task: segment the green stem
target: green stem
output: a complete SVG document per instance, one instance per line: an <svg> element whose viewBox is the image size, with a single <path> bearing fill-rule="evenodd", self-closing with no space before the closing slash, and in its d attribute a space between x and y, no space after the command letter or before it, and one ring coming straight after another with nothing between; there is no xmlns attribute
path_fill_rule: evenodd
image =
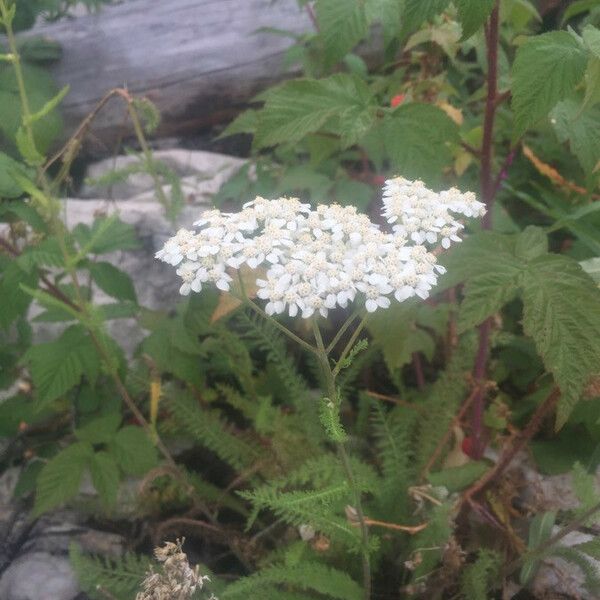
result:
<svg viewBox="0 0 600 600"><path fill-rule="evenodd" d="M358 312L353 312L350 316L341 327L332 340L326 349L327 353L330 354L349 327L354 321L359 314Z"/></svg>
<svg viewBox="0 0 600 600"><path fill-rule="evenodd" d="M361 532L362 542L362 560L364 595L365 600L370 600L371 594L371 571L369 551L369 534L362 506L361 493L357 485L356 479L344 443L338 441L336 444L339 457L348 482L353 493L355 508ZM338 394L336 384L336 369L332 371L327 350L324 345L322 337L316 318L313 318L313 329L317 347L317 355L326 384L326 391L329 398L332 402L337 402ZM364 318L349 342L340 359L343 360L343 355L348 352L364 326Z"/></svg>
<svg viewBox="0 0 600 600"><path fill-rule="evenodd" d="M350 338L348 342L342 351L338 360L336 366L333 370L333 376L336 377L339 373L345 360L349 353L352 349L358 337L364 328L367 322L368 315L365 315L361 320Z"/></svg>
<svg viewBox="0 0 600 600"><path fill-rule="evenodd" d="M147 169L153 181L155 190L159 201L167 211L169 205L169 201L164 192L162 182L158 173L156 170L154 158L151 150L147 142L138 114L132 101L129 101L127 106L137 139L145 159Z"/></svg>
<svg viewBox="0 0 600 600"><path fill-rule="evenodd" d="M273 324L284 334L307 351L318 355L318 350L313 346L295 334L271 316L267 314L264 310L244 294L243 301L253 310L258 314Z"/></svg>

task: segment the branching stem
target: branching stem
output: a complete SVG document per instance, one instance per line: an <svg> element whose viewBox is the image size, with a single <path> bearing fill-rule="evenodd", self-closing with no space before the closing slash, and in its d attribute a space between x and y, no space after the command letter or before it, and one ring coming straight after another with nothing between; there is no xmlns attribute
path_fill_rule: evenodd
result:
<svg viewBox="0 0 600 600"><path fill-rule="evenodd" d="M362 506L361 493L358 487L348 454L343 442L337 442L337 448L338 454L348 482L353 492L357 520L360 527L362 540L362 559L364 596L365 600L370 600L371 594L371 572L369 548L369 536L368 527ZM338 368L353 346L365 323L364 317L356 329L339 359L336 368L332 370L327 350L324 345L322 337L316 318L313 318L313 329L317 347L317 354L326 386L326 392L332 402L337 402L338 393L336 382L336 377L339 370Z"/></svg>

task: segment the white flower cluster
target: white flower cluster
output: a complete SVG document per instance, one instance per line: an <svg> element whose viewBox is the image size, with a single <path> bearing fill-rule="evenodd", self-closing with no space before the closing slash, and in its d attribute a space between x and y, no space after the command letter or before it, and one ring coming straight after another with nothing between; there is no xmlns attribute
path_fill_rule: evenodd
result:
<svg viewBox="0 0 600 600"><path fill-rule="evenodd" d="M385 182L383 197L384 210L382 214L393 227L394 232L404 235L417 244L435 244L439 241L444 249L449 248L452 242L460 242L458 234L465 226L456 220L454 215L459 214L469 217L482 217L485 213L485 205L477 200L473 192L462 193L455 188L437 193L430 190L420 181L411 181L399 177Z"/></svg>
<svg viewBox="0 0 600 600"><path fill-rule="evenodd" d="M336 306L345 307L360 294L364 297L367 312L389 307L392 297L401 302L415 295L426 299L444 269L427 247L440 242L445 249L454 241L460 241L458 234L463 227L452 215L479 216L485 212L484 205L476 200L473 194L463 194L454 189L439 193L428 190L422 182L397 178L385 182L383 215L393 226L393 233L384 232L352 206L320 205L314 210L293 197L268 200L259 197L248 203L237 213L223 213L217 210L208 211L194 224L199 229L196 233L181 229L155 256L178 268L177 273L183 281L180 291L184 295L201 290L204 283L210 283L225 291L229 290L232 279L230 272L246 265L254 270L263 265L264 278L257 278L258 297L266 301L265 311L269 314L287 313L293 317L297 315L307 318L317 312L324 316Z"/></svg>

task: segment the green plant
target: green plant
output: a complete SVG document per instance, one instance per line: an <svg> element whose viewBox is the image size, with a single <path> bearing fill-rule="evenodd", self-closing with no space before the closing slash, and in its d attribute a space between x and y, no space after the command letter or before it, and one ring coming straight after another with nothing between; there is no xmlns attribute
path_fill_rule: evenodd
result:
<svg viewBox="0 0 600 600"><path fill-rule="evenodd" d="M202 538L208 563L220 598L246 596L291 599L397 596L491 598L507 578L526 584L544 558L557 553L581 568L591 589L597 586L586 557L598 556L595 541L567 550L558 542L597 514L597 493L588 476L598 466L598 365L600 361L598 262L598 31L600 8L593 2L572 2L560 15L541 18L534 4L523 0L388 1L320 0L300 3L314 19L316 31L297 38L286 59L301 65L305 73L262 93L223 133L253 135L252 163L225 185L214 201L219 204L294 193L326 214L352 215L350 233L360 232L365 219L351 205L377 220L374 200L386 178L401 186L393 176L420 177L433 189L477 189L488 211L481 223L465 223L465 242L438 257L446 270L425 302L407 299L398 304L386 288L366 306L372 313L343 311L355 296L308 304L278 297L234 262L197 277L196 265L180 264L184 292L195 291L167 315L140 308L132 281L108 262L106 254L136 246L135 232L113 215L68 230L62 219L60 190L82 138L78 135L57 155L64 160L52 179L42 134L63 94L36 102L13 32L15 3L0 0L0 13L9 46L2 63L16 83L20 115L8 137L12 155L0 154L0 317L0 388L13 390L0 405L1 465L23 468L16 494L31 497L36 516L66 502L78 504L80 481L89 472L99 498L85 509L111 516L118 507L119 482L126 477L144 477L136 514L160 540L179 533ZM581 510L533 517L525 530L516 529L506 469L528 444L541 472L573 472ZM133 598L145 573L143 558L104 564L73 550L72 560L87 591L98 585L117 598ZM108 183L141 168L153 174L157 198L172 217L178 204L161 189L165 178L177 185L152 156L142 125L157 122L150 104L113 89L98 108L115 95L126 103L141 149L140 164L110 176ZM134 358L128 361L105 327L106 320L136 317L148 332ZM65 325L53 341L33 344L29 308L33 301L44 310L34 319ZM354 51L360 41L382 40L384 48L366 61ZM326 302L337 310L307 321L272 314L320 312ZM413 230L415 245L446 243L449 231L424 242ZM291 199L273 205L288 225ZM114 298L108 305L94 303L95 287ZM240 244L257 235L246 222ZM284 273L265 272L266 282L283 280ZM212 282L238 298L205 289ZM279 240L262 253L286 249ZM431 212L448 198L440 192ZM317 252L299 256L308 265ZM374 262L390 250L379 248Z"/></svg>

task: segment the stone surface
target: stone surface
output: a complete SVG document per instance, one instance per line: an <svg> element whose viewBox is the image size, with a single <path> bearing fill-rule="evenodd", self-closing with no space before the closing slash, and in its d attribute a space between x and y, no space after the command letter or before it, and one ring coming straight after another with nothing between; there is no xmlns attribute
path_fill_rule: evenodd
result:
<svg viewBox="0 0 600 600"><path fill-rule="evenodd" d="M44 552L31 552L14 561L3 574L0 580L0 599L5 600L74 600L79 592L79 587L67 557L57 556Z"/></svg>
<svg viewBox="0 0 600 600"><path fill-rule="evenodd" d="M204 209L212 204L212 198L222 184L246 162L240 159L215 153L174 149L155 152L155 158L165 163L181 177L181 182L187 202L180 213L175 224L169 221L161 204L157 201L151 178L145 174L131 174L127 180L112 187L90 183L85 186L79 198L69 198L64 201L67 226L72 229L78 223L91 224L96 215L117 213L121 220L134 226L140 243L140 248L134 251L117 252L101 257L132 276L139 303L143 306L153 310L167 310L174 307L178 294L179 280L173 268L156 260L153 255L179 227L190 227ZM145 334L134 319L120 319L108 323L109 330L125 351L130 357ZM88 170L89 179L96 179L116 168L125 168L140 159L133 156L122 156L115 159L107 159L93 165ZM36 338L40 340L55 339L58 325L53 323L35 323ZM100 304L114 301L99 290L95 290L95 301ZM40 311L39 307L32 306L32 316ZM165 193L170 194L169 186L165 186Z"/></svg>

